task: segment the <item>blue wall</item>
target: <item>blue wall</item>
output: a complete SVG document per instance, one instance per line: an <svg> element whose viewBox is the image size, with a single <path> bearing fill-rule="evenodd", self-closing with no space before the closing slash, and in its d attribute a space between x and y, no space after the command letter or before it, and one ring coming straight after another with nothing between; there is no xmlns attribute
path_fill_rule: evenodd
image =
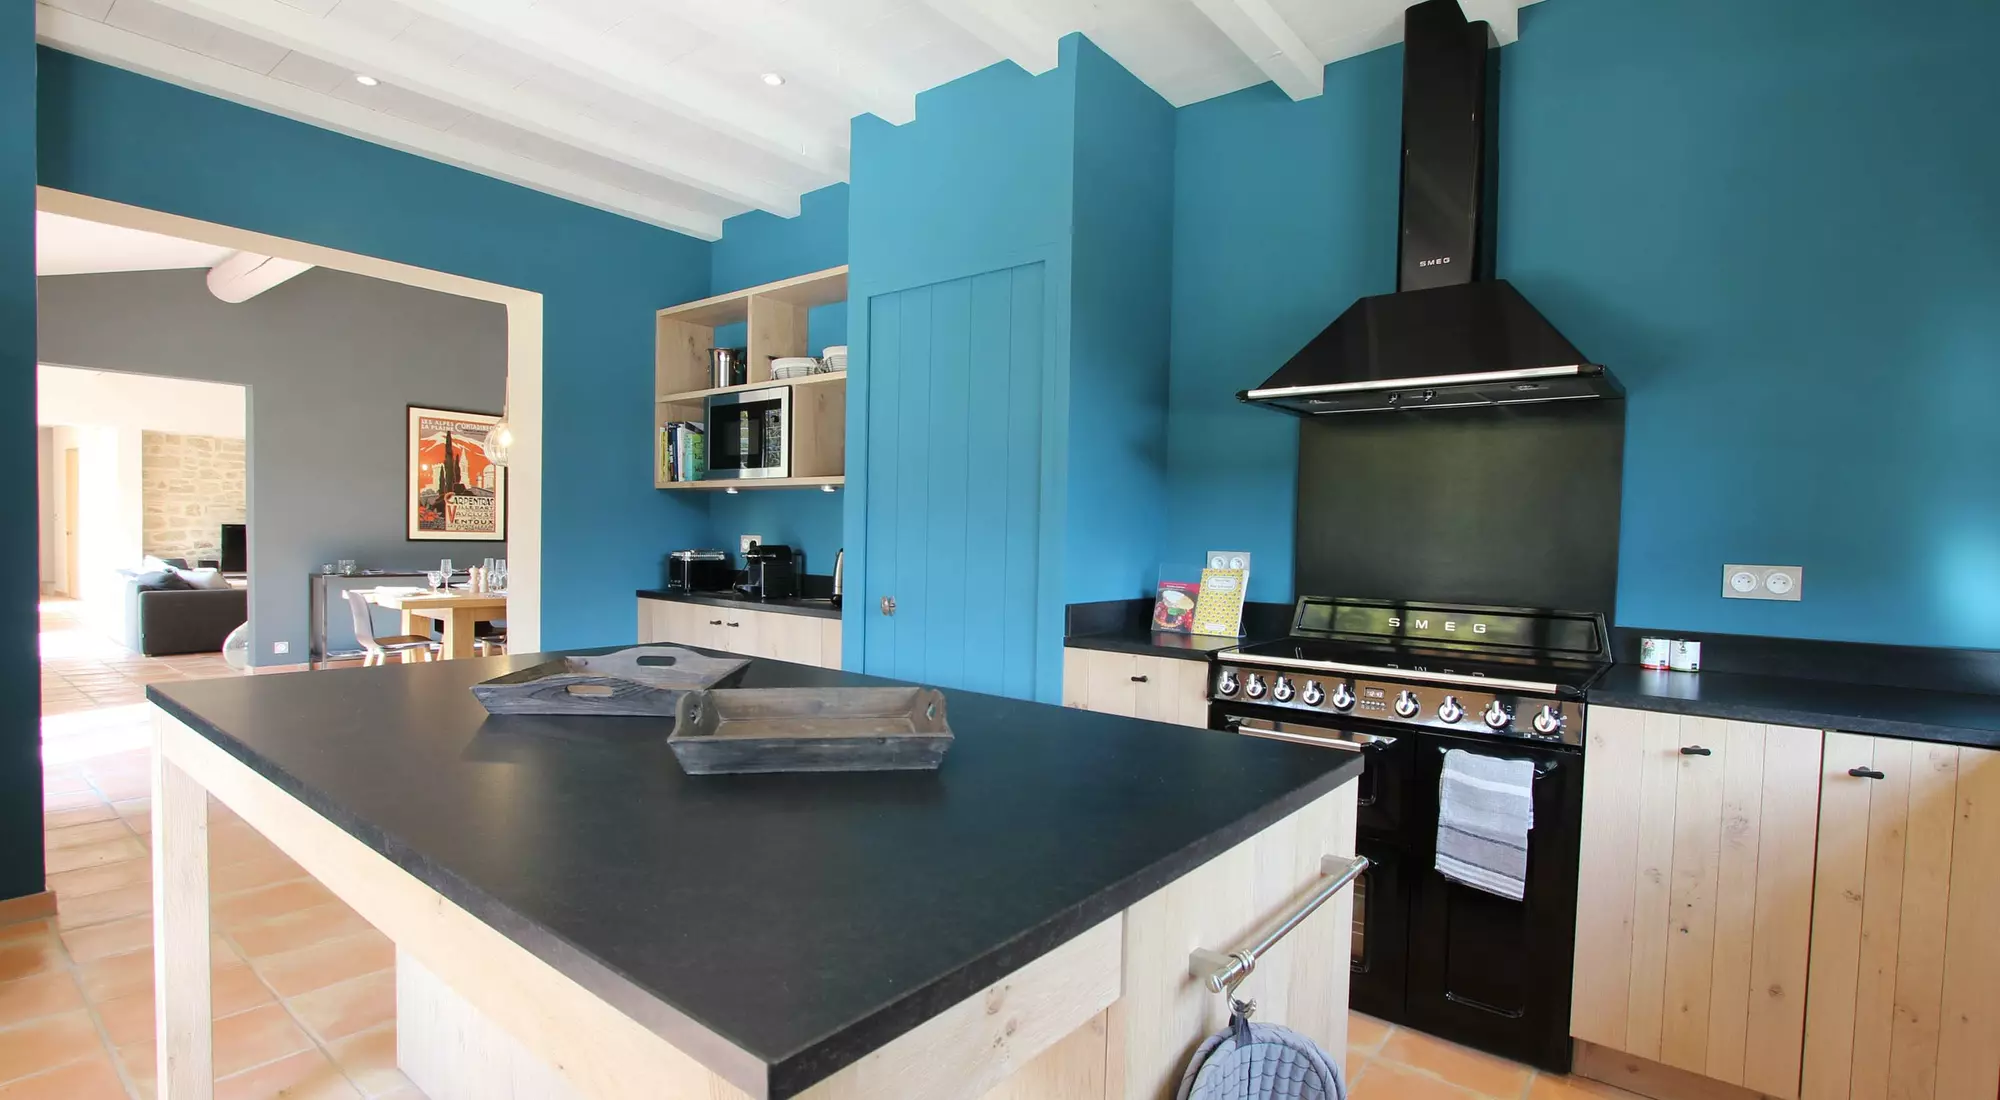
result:
<svg viewBox="0 0 2000 1100"><path fill-rule="evenodd" d="M1076 39L1074 57L1076 85L1069 470L1063 582L1065 602L1122 599L1150 593L1158 578L1166 501L1167 393L1172 268L1175 111L1166 101L1087 40Z"/></svg>
<svg viewBox="0 0 2000 1100"><path fill-rule="evenodd" d="M0 526L0 776L0 901L38 892L44 889L37 635L38 547L36 479L36 336L34 218L36 118L35 5L12 2L0 14L0 418L0 509L11 521Z"/></svg>
<svg viewBox="0 0 2000 1100"><path fill-rule="evenodd" d="M44 49L41 53L39 179L48 186L540 292L544 295L543 644L548 648L616 643L635 637L631 590L658 585L662 552L690 542L707 523L699 505L652 488L652 409L633 395L652 392L654 310L707 295L711 248L706 242L68 55Z"/></svg>
<svg viewBox="0 0 2000 1100"><path fill-rule="evenodd" d="M1919 17L1871 2L1552 0L1523 10L1521 41L1503 51L1500 269L1590 356L1612 366L1629 389L1619 620L1627 625L1927 645L2000 647L2000 437L1991 424L2000 402L2000 144L1984 138L2000 105L1986 44L2000 34L2000 7L1987 0L1936 0ZM1231 407L1229 393L1259 381L1352 298L1393 286L1399 59L1392 48L1328 67L1326 97L1293 105L1266 85L1179 111L1172 400L1174 489L1205 494L1171 544L1183 555L1228 540L1260 554L1255 599L1288 598L1296 428L1284 417ZM1795 604L1720 600L1723 561L1803 564L1805 601Z"/></svg>
<svg viewBox="0 0 2000 1100"><path fill-rule="evenodd" d="M711 246L710 294L718 294L848 263L848 184L837 184L803 195L800 215L787 220L758 210L725 220L722 238ZM831 574L837 552L842 548L842 494L808 490L756 490L735 494L701 493L708 513L703 543L736 552L741 534L758 533L771 543L803 548L809 573ZM814 355L827 346L847 342L847 307L845 303L814 308L809 315L808 346ZM743 325L717 328L718 346L742 346Z"/></svg>

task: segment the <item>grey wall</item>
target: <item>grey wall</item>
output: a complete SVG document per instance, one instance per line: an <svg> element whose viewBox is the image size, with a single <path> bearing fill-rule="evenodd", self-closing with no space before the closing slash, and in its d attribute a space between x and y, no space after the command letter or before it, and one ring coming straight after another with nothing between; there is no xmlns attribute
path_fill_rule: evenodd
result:
<svg viewBox="0 0 2000 1100"><path fill-rule="evenodd" d="M68 366L234 383L248 386L251 651L255 664L303 662L308 636L307 575L321 563L347 557L373 567L422 568L446 556L461 562L506 554L501 542L408 542L404 519L406 406L411 404L497 413L503 404L506 362L505 307L326 269L314 269L243 304L225 304L206 291L204 271L163 271L42 277L39 281L39 361ZM273 655L276 641L290 642L289 655Z"/></svg>

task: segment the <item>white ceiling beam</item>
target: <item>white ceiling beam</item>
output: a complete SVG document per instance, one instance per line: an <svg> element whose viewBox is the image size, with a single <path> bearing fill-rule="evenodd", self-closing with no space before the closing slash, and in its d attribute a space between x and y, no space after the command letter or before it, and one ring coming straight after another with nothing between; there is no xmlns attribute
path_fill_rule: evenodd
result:
<svg viewBox="0 0 2000 1100"><path fill-rule="evenodd" d="M519 91L497 80L450 66L398 42L365 35L274 0L154 0L162 5L358 73L365 73L406 90L739 204L789 217L798 214L799 196L791 189L709 160L648 145L636 135Z"/></svg>
<svg viewBox="0 0 2000 1100"><path fill-rule="evenodd" d="M1040 27L1013 0L924 0L929 7L1028 72L1038 75L1058 67L1060 34Z"/></svg>
<svg viewBox="0 0 2000 1100"><path fill-rule="evenodd" d="M311 263L242 251L238 251L211 268L206 277L206 286L215 297L227 303L240 304L314 267Z"/></svg>
<svg viewBox="0 0 2000 1100"><path fill-rule="evenodd" d="M917 88L892 67L876 60L869 43L847 28L805 13L807 5L771 0L654 0L655 6L701 31L731 42L744 51L777 59L780 72L844 95L852 103L898 126L914 119Z"/></svg>
<svg viewBox="0 0 2000 1100"><path fill-rule="evenodd" d="M1267 77L1295 101L1318 96L1323 92L1324 66L1293 29L1266 0L1191 0Z"/></svg>
<svg viewBox="0 0 2000 1100"><path fill-rule="evenodd" d="M721 216L626 191L610 184L376 111L43 4L37 4L37 40L60 49L225 98L244 105L484 174L552 195L711 241L721 237Z"/></svg>
<svg viewBox="0 0 2000 1100"><path fill-rule="evenodd" d="M823 177L824 184L846 179L848 168L848 141L845 126L833 134L799 123L785 113L754 103L710 81L661 65L646 54L523 0L400 0L405 8L455 25L592 82L709 128Z"/></svg>
<svg viewBox="0 0 2000 1100"><path fill-rule="evenodd" d="M1461 9L1469 21L1485 20L1490 26L1495 38L1495 44L1504 46L1517 41L1519 36L1519 24L1518 11L1525 0L1460 0Z"/></svg>

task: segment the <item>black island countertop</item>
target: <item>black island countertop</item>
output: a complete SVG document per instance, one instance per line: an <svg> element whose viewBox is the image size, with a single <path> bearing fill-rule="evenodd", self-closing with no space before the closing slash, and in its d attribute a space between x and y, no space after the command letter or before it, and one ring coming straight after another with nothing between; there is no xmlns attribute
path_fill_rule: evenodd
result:
<svg viewBox="0 0 2000 1100"><path fill-rule="evenodd" d="M792 1096L1162 887L1359 774L1360 756L958 691L946 691L955 743L939 772L689 777L678 768L656 719L489 717L469 692L471 684L548 658L517 656L151 685L148 698L309 807L672 1043L690 1021L756 1059L773 1098ZM740 674L743 687L884 684L879 678L758 659Z"/></svg>

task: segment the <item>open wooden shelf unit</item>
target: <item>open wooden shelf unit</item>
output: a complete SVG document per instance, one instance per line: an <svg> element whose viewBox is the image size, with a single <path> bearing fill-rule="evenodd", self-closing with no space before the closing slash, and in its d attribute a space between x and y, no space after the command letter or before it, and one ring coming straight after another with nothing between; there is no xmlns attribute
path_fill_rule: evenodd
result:
<svg viewBox="0 0 2000 1100"><path fill-rule="evenodd" d="M845 372L774 381L771 375L772 359L813 355L808 345L808 314L811 308L846 300L848 269L845 265L660 310L656 316L655 487L676 489L777 488L843 484L844 480ZM790 478L673 482L660 480L660 428L676 421L706 422L707 402L711 397L773 386L791 386ZM747 385L713 388L709 354L717 327L740 323L746 326Z"/></svg>

